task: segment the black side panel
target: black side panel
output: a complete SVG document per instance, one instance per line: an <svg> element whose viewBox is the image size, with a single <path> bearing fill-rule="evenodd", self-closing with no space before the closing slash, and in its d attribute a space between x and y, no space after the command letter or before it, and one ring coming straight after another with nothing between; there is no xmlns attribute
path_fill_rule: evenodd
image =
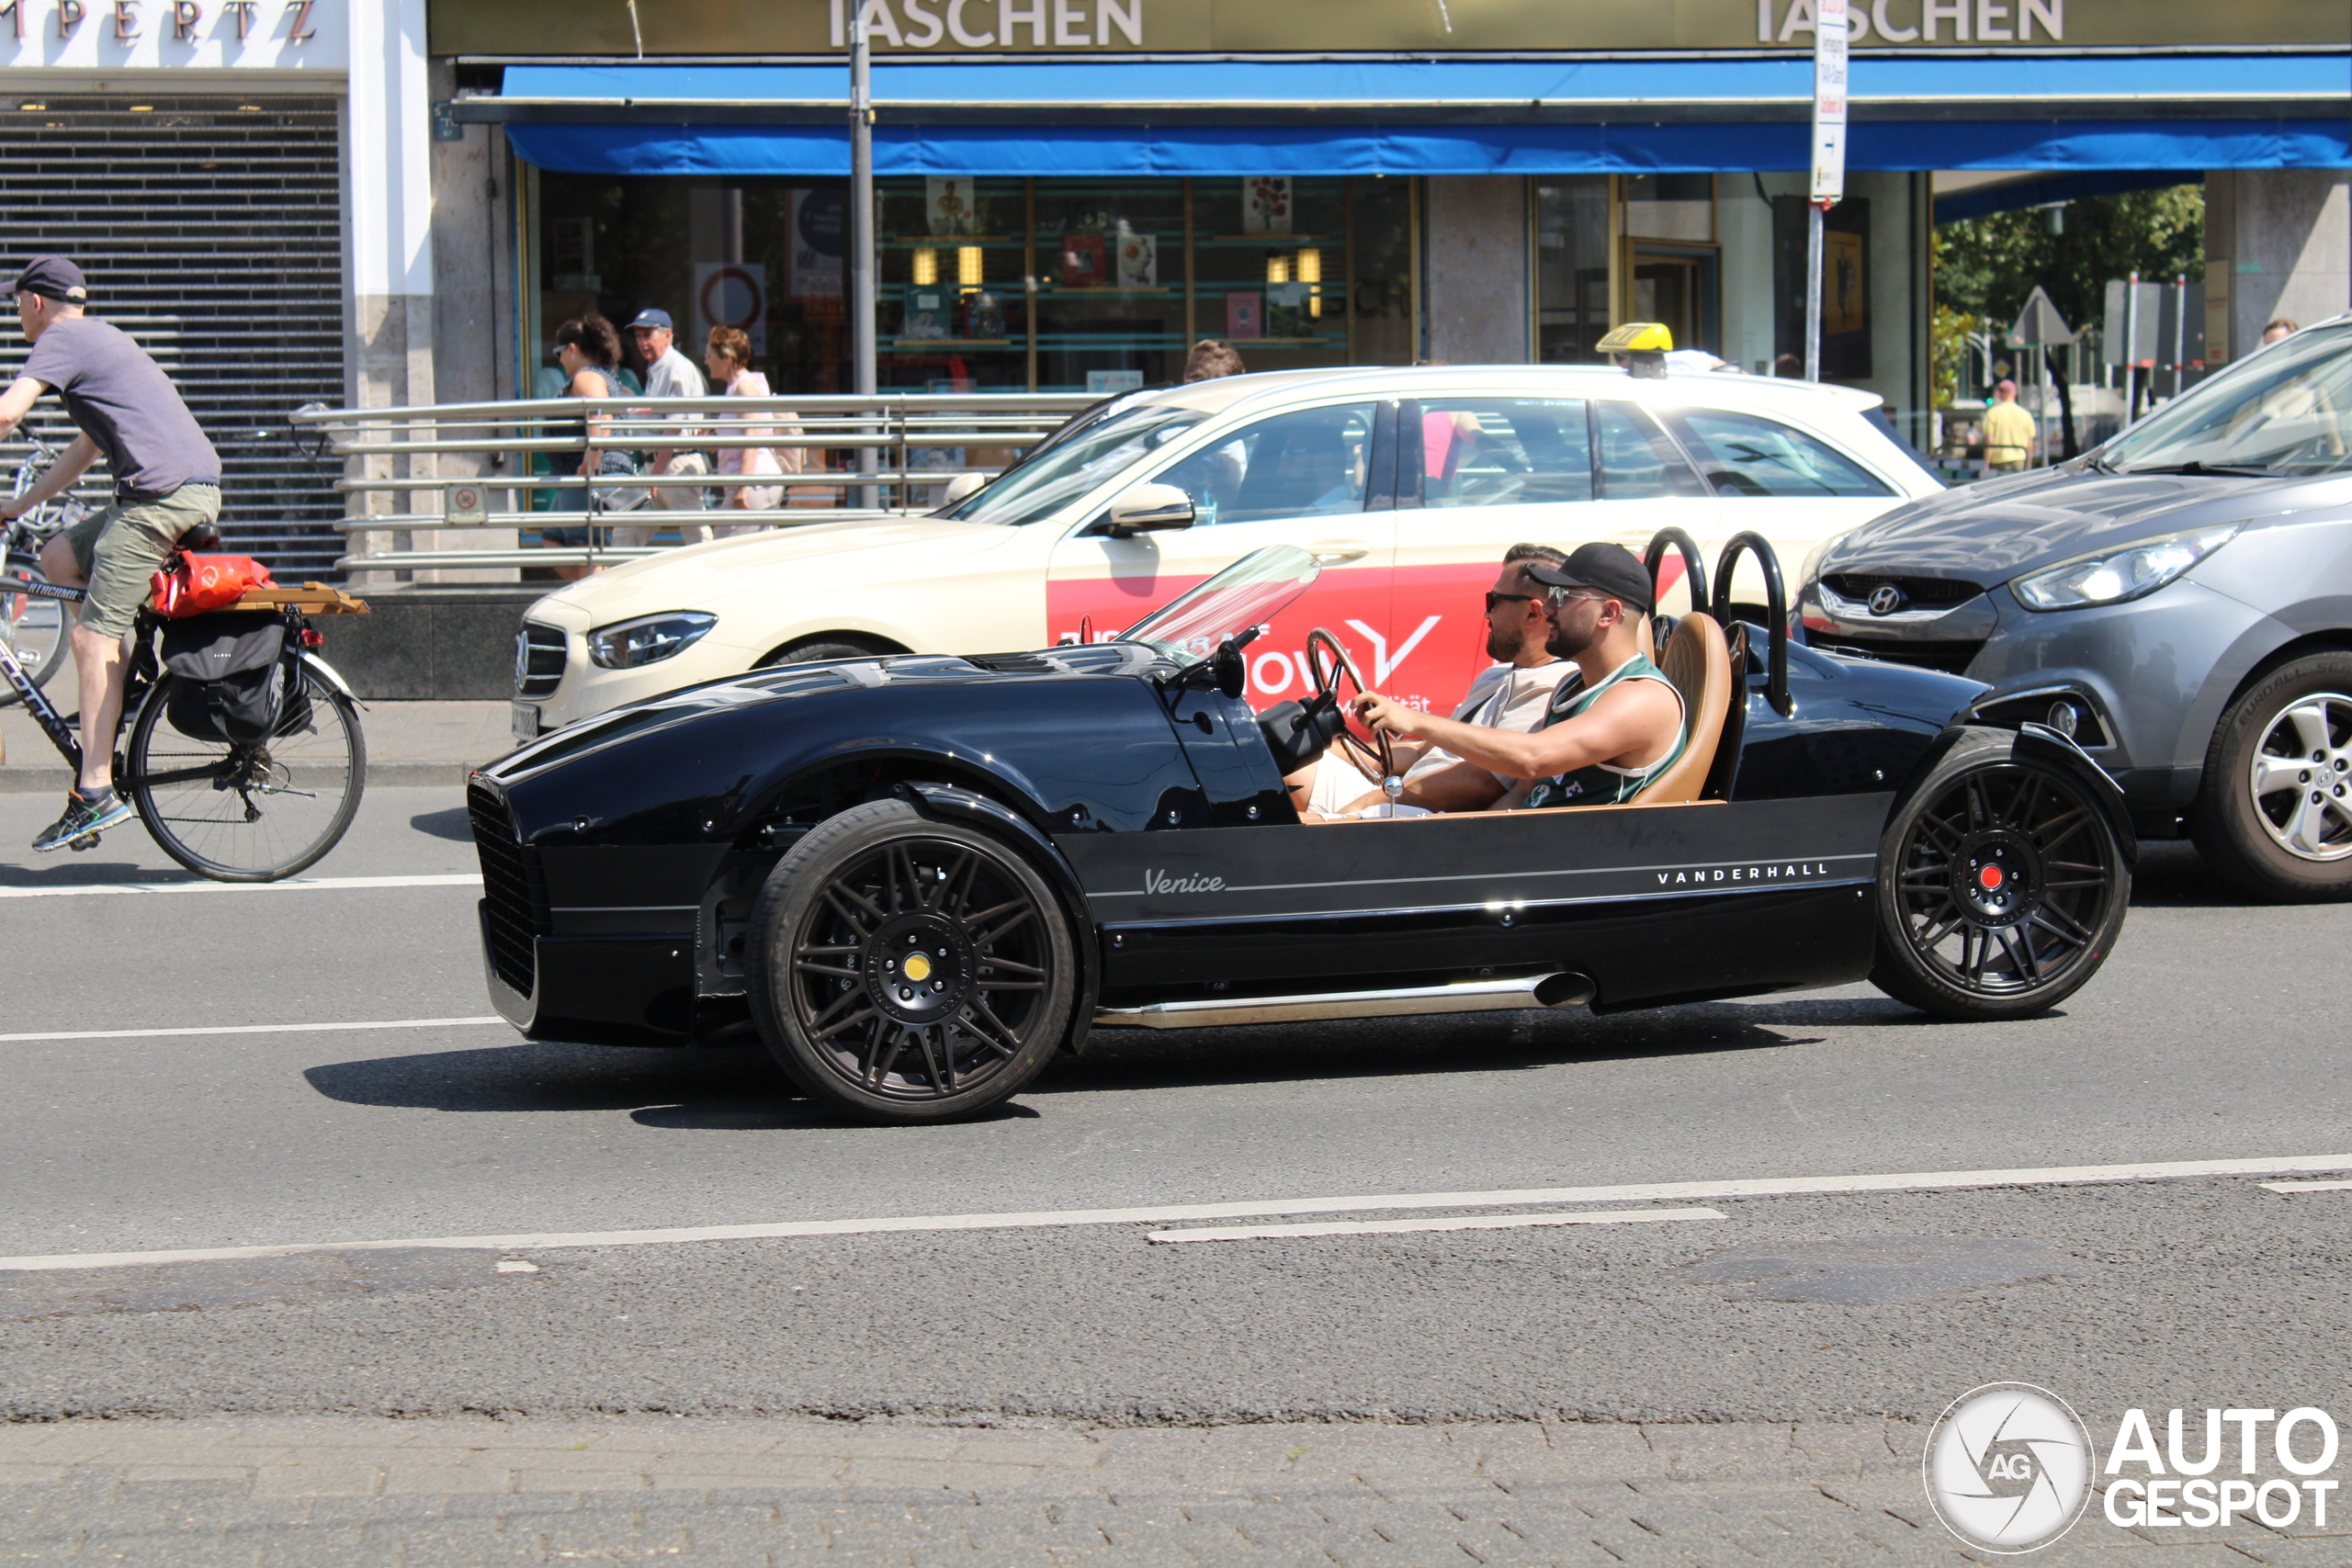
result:
<svg viewBox="0 0 2352 1568"><path fill-rule="evenodd" d="M1894 795L1882 794L1680 807L1476 813L1396 821L1204 829L1173 834L1058 835L1057 840L1080 877L1098 923L1111 929L1175 920L1221 922L1408 909L1478 908L1668 898L1871 881L1879 836Z"/></svg>
<svg viewBox="0 0 2352 1568"><path fill-rule="evenodd" d="M685 1043L694 1027L695 990L694 938L690 934L673 940L541 939L537 945L540 984L537 1010L526 1032L532 1039L594 1044L670 1045Z"/></svg>

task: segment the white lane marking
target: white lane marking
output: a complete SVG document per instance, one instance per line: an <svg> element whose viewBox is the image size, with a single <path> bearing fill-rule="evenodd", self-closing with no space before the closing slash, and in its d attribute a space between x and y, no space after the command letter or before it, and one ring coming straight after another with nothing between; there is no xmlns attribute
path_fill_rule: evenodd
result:
<svg viewBox="0 0 2352 1568"><path fill-rule="evenodd" d="M2352 1180L2290 1180L2286 1181L2267 1181L2257 1184L2264 1189L2275 1192L2289 1194L2308 1191L2326 1191L2352 1190Z"/></svg>
<svg viewBox="0 0 2352 1568"><path fill-rule="evenodd" d="M1147 1242L1161 1244L1357 1235L1454 1231L1589 1224L1651 1223L1725 1219L1722 1212L1703 1207L1684 1208L1370 1221L1238 1227L1200 1227L1148 1233Z"/></svg>
<svg viewBox="0 0 2352 1568"><path fill-rule="evenodd" d="M436 874L299 878L266 883L225 883L205 880L50 886L24 887L0 887L0 898L109 895L364 890L368 889L481 886L479 874Z"/></svg>
<svg viewBox="0 0 2352 1568"><path fill-rule="evenodd" d="M507 1021L497 1015L393 1021L348 1021L37 1032L0 1033L0 1043L249 1034L371 1031L498 1024Z"/></svg>
<svg viewBox="0 0 2352 1568"><path fill-rule="evenodd" d="M58 1270L267 1258L314 1253L425 1248L514 1251L880 1234L1040 1228L1105 1224L1160 1224L1287 1214L1446 1208L1451 1209L1951 1190L2352 1171L2352 1153L2312 1156L1635 1184L1613 1186L1369 1195L1125 1208L882 1217L596 1232L554 1232L272 1245L151 1251L0 1257L0 1270Z"/></svg>

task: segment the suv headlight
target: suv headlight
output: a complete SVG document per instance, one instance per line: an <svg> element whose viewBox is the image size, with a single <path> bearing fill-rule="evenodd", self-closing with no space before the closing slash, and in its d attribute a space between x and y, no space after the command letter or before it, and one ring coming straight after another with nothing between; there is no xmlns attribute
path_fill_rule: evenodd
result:
<svg viewBox="0 0 2352 1568"><path fill-rule="evenodd" d="M2030 609L2044 612L2117 604L2144 596L2166 586L2233 537L2244 525L2232 524L2155 537L2075 558L2013 581L2010 586L2017 598Z"/></svg>
<svg viewBox="0 0 2352 1568"><path fill-rule="evenodd" d="M706 635L716 624L717 616L704 612L676 611L646 615L592 631L586 638L591 662L607 670L637 668L673 657Z"/></svg>

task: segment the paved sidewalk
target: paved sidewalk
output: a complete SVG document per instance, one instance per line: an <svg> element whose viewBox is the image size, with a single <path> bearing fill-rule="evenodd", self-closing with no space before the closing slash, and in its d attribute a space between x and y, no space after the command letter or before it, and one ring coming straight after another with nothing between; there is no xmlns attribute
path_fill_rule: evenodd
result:
<svg viewBox="0 0 2352 1568"><path fill-rule="evenodd" d="M512 750L509 705L503 702L373 701L364 705L360 718L368 753L368 782L382 786L462 784L468 769ZM0 707L0 792L62 790L66 784L64 766L52 745L17 703ZM47 690L62 707L74 707L69 672L61 672Z"/></svg>
<svg viewBox="0 0 2352 1568"><path fill-rule="evenodd" d="M173 1564L457 1564L637 1559L751 1565L812 1559L861 1563L1119 1564L1314 1563L1355 1568L1467 1563L1722 1565L2000 1562L1965 1550L1936 1522L1920 1492L1917 1430L1906 1423L1679 1426L1364 1426L1295 1424L1168 1429L989 1428L639 1416L601 1420L405 1420L346 1417L84 1422L0 1427L0 1561ZM2157 1530L2147 1539L2106 1524L2096 1506L2066 1540L2031 1560L2046 1565L2339 1564L2352 1559L2352 1536L2292 1540L2245 1521L2225 1531Z"/></svg>

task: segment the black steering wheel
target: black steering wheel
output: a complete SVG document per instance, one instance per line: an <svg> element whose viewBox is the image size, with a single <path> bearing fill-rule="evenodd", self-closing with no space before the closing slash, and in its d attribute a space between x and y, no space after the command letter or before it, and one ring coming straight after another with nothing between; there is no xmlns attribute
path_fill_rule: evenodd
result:
<svg viewBox="0 0 2352 1568"><path fill-rule="evenodd" d="M1338 690L1339 678L1343 672L1359 696L1368 689L1347 650L1327 629L1318 626L1308 632L1305 654L1316 690L1306 707L1311 716L1328 707L1339 713L1342 723L1334 739L1359 769L1384 784L1395 775L1392 739L1385 731L1363 726L1351 703L1341 704ZM1329 653L1328 667L1320 655Z"/></svg>

